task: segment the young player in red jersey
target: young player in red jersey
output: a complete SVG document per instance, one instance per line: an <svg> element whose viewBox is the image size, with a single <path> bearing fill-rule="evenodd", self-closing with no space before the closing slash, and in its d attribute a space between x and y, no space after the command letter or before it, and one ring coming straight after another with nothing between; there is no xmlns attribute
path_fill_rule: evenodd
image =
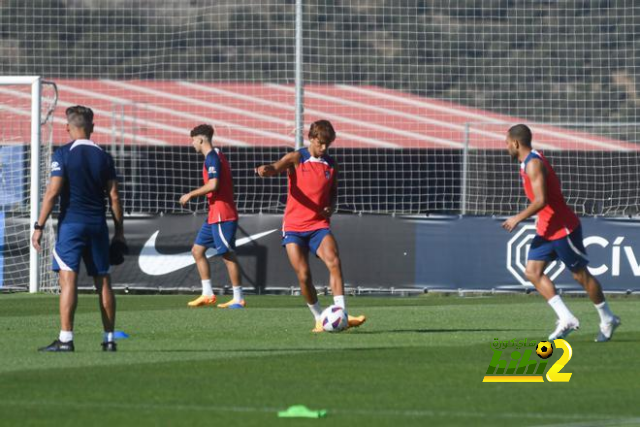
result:
<svg viewBox="0 0 640 427"><path fill-rule="evenodd" d="M287 154L275 163L256 167L256 173L261 177L273 176L286 171L288 175L288 194L283 223L283 239L282 244L286 249L291 264L297 276L304 297L316 321L313 332L322 332L321 317L322 310L319 304L316 290L313 284L308 259L308 255L310 250L324 262L330 273L330 284L335 304L346 310L343 289L343 278L337 243L330 230L330 218L336 208L338 181L338 164L326 153L336 137L335 130L329 121L322 120L312 123L309 132L309 147ZM348 316L350 327L360 326L366 320L364 316Z"/></svg>
<svg viewBox="0 0 640 427"><path fill-rule="evenodd" d="M227 268L233 288L233 298L228 302L217 306L221 308L241 308L245 307L241 284L241 270L235 252L235 236L237 228L238 216L234 200L233 181L230 165L226 158L219 149L212 147L213 127L206 124L197 126L191 131L192 145L196 151L205 157L202 174L204 185L182 196L179 201L184 207L191 198L207 195L209 207L208 216L196 238L192 251L200 275L203 290L201 296L187 304L191 307L197 307L211 305L215 305L216 298L213 293L210 276L210 267L206 255L207 248L215 248L217 256L221 256Z"/></svg>
<svg viewBox="0 0 640 427"><path fill-rule="evenodd" d="M579 321L569 310L556 292L555 286L551 280L544 272L548 264L559 258L572 273L574 279L584 288L600 316L600 330L595 342L604 342L610 340L616 328L621 324L620 319L611 312L603 294L601 285L587 268L588 261L583 242L580 220L567 205L562 194L559 180L547 159L540 153L532 149L532 132L527 126L520 124L510 128L507 134L506 143L508 152L512 158L520 162L520 173L526 195L531 202L529 206L518 214L507 219L502 225L509 233L522 221L538 213L536 226L537 232L529 250L525 274L558 315L557 327L549 337L549 341L565 337L574 330L579 329Z"/></svg>

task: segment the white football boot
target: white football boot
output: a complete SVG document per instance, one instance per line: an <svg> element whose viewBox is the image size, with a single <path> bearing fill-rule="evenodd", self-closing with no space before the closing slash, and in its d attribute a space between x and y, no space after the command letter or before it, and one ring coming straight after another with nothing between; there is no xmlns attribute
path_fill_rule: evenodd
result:
<svg viewBox="0 0 640 427"><path fill-rule="evenodd" d="M572 318L563 321L559 320L557 322L557 326L553 333L549 334L548 340L552 342L553 340L558 339L564 339L572 332L579 329L579 320L573 316Z"/></svg>
<svg viewBox="0 0 640 427"><path fill-rule="evenodd" d="M596 338L595 337L595 342L605 342L609 341L612 337L617 327L621 325L621 321L618 316L614 316L609 322L600 324L600 330Z"/></svg>

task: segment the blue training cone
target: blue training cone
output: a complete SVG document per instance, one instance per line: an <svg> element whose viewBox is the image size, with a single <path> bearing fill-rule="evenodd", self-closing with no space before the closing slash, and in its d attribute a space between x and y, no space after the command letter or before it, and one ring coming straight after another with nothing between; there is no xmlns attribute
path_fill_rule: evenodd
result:
<svg viewBox="0 0 640 427"><path fill-rule="evenodd" d="M115 331L114 334L114 339L125 339L129 338L129 335L123 331Z"/></svg>

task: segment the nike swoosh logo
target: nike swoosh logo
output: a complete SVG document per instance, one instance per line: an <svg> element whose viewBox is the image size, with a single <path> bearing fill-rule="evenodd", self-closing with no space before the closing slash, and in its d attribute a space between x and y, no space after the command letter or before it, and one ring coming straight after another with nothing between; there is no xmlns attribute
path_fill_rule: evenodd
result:
<svg viewBox="0 0 640 427"><path fill-rule="evenodd" d="M157 230L146 242L143 247L138 260L140 269L146 274L152 276L159 276L168 274L193 265L195 261L190 251L177 254L165 254L159 253L156 249L156 240L160 230ZM256 240L279 230L277 229L262 232L236 240L236 248ZM215 249L211 248L206 251L206 257L209 258L216 254Z"/></svg>

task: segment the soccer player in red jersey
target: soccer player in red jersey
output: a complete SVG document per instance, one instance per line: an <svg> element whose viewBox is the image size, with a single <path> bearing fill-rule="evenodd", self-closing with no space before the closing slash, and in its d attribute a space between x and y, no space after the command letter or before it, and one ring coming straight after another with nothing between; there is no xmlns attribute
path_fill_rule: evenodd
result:
<svg viewBox="0 0 640 427"><path fill-rule="evenodd" d="M203 124L195 127L191 132L192 145L197 152L203 155L205 159L202 172L204 185L184 195L179 199L182 206L186 205L192 197L207 196L209 207L208 216L196 238L192 251L201 278L202 288L202 295L187 304L191 307L215 305L216 298L213 293L210 276L210 267L206 255L207 248L215 248L217 256L221 256L226 266L233 288L233 298L226 303L217 305L221 308L241 308L245 307L241 283L241 270L235 252L235 238L238 222L238 216L234 200L233 181L230 165L226 158L219 149L212 147L212 140L214 133L213 126Z"/></svg>
<svg viewBox="0 0 640 427"><path fill-rule="evenodd" d="M330 218L336 208L338 181L338 164L326 153L336 137L335 130L329 121L320 120L312 123L308 135L310 146L287 154L275 163L256 167L256 173L261 177L270 177L286 171L288 175L288 194L283 223L283 237L282 244L286 249L291 264L297 276L304 297L315 319L315 327L312 332L322 332L321 316L322 312L312 280L308 257L310 250L324 262L330 273L330 284L335 304L346 310L343 289L343 278L337 243L330 230ZM348 316L350 327L360 326L366 320L364 316Z"/></svg>
<svg viewBox="0 0 640 427"><path fill-rule="evenodd" d="M600 330L595 342L609 341L615 330L621 323L620 318L613 314L607 304L600 284L587 268L588 261L583 242L581 225L577 216L567 205L562 194L559 180L547 159L539 152L532 149L532 132L526 125L520 124L510 128L507 134L506 143L509 155L520 163L520 173L526 195L531 203L528 207L518 214L507 219L501 226L509 232L513 231L521 221L537 214L536 235L529 249L525 275L554 310L558 318L556 330L548 337L550 341L565 337L574 330L579 329L579 321L570 311L556 292L555 286L548 276L543 273L550 262L559 259L568 267L576 281L584 288L600 316Z"/></svg>

